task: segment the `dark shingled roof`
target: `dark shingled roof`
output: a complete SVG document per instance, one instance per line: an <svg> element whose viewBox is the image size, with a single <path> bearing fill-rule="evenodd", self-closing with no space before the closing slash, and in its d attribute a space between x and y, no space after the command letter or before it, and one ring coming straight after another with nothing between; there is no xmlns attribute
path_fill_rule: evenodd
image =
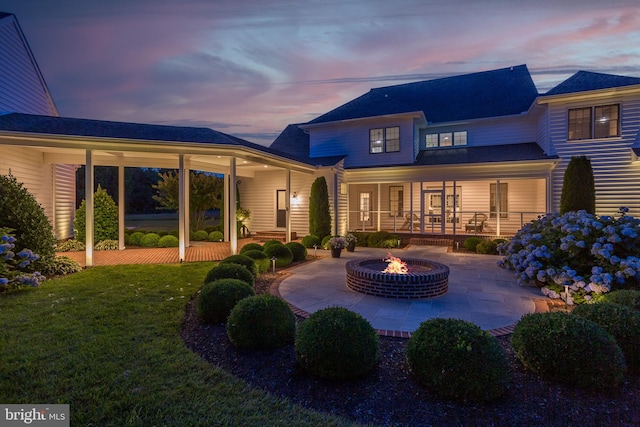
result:
<svg viewBox="0 0 640 427"><path fill-rule="evenodd" d="M418 82L372 89L367 93L309 122L314 124L400 113L423 112L428 122L437 123L519 114L528 110L539 94L525 64L514 67Z"/></svg>
<svg viewBox="0 0 640 427"><path fill-rule="evenodd" d="M529 143L524 143L500 145L479 146L462 148L459 147L447 149L435 149L421 150L414 164L419 165L462 164L499 162L516 161L549 160L557 159L557 156L550 156L546 155L539 145L534 142Z"/></svg>
<svg viewBox="0 0 640 427"><path fill-rule="evenodd" d="M309 134L300 128L298 124L290 124L285 128L269 147L271 149L283 156L294 159L316 166L327 166L334 165L344 158L344 156L335 156L319 157L313 158L309 157L310 145L310 139Z"/></svg>
<svg viewBox="0 0 640 427"><path fill-rule="evenodd" d="M583 71L578 71L577 73L545 93L543 96L557 95L564 94L596 90L635 85L640 85L640 78Z"/></svg>

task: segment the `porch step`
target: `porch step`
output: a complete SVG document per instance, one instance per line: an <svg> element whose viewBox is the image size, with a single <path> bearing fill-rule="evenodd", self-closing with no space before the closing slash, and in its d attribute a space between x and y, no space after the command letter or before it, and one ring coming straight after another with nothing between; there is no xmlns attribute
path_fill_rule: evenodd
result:
<svg viewBox="0 0 640 427"><path fill-rule="evenodd" d="M413 237L409 239L409 244L414 245L438 246L453 246L453 239L442 238L422 237Z"/></svg>
<svg viewBox="0 0 640 427"><path fill-rule="evenodd" d="M285 243L286 239L286 231L258 231L253 234L252 237L257 240L263 242L270 240L279 240ZM297 234L294 230L291 233L291 241L297 240Z"/></svg>

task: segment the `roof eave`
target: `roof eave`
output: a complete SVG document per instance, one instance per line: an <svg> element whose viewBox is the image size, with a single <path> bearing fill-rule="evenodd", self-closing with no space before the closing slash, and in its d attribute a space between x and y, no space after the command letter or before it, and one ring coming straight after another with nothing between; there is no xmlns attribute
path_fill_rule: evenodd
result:
<svg viewBox="0 0 640 427"><path fill-rule="evenodd" d="M628 94L640 91L640 84L634 85L618 86L616 87L608 88L567 93L551 95L540 95L536 100L536 104L542 104L558 102L562 102L568 99L575 100L586 99L596 97L603 97Z"/></svg>
<svg viewBox="0 0 640 427"><path fill-rule="evenodd" d="M304 130L335 124L348 123L365 120L379 119L386 118L393 118L400 117L404 116L412 118L416 118L424 120L426 124L426 118L423 111L419 110L415 110L417 111L412 111L400 113L382 115L361 117L349 119L330 121L318 123L310 123L300 124L299 127Z"/></svg>

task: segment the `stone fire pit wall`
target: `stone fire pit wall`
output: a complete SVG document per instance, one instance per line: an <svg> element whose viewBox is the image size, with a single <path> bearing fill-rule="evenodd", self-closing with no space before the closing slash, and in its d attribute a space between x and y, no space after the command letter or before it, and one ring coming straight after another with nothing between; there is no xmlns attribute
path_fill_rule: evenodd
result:
<svg viewBox="0 0 640 427"><path fill-rule="evenodd" d="M406 263L409 268L410 272L406 274L390 273L383 273L382 270L387 266L383 260L377 259L353 260L346 263L347 287L357 292L386 298L407 299L419 299L430 298L446 294L448 290L448 281L449 269L446 265L425 259L406 259L401 260ZM416 271L411 271L413 265Z"/></svg>

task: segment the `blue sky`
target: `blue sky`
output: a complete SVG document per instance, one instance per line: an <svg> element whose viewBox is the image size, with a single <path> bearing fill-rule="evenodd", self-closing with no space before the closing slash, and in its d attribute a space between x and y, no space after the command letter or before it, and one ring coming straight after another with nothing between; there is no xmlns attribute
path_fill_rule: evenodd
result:
<svg viewBox="0 0 640 427"><path fill-rule="evenodd" d="M450 0L446 1L412 0L309 1L301 0L0 0L0 11L16 14L62 116L121 121L208 127L266 145L289 123L305 122L364 93L371 88L523 64L527 64L541 93L579 70L640 76L640 10L636 0Z"/></svg>

